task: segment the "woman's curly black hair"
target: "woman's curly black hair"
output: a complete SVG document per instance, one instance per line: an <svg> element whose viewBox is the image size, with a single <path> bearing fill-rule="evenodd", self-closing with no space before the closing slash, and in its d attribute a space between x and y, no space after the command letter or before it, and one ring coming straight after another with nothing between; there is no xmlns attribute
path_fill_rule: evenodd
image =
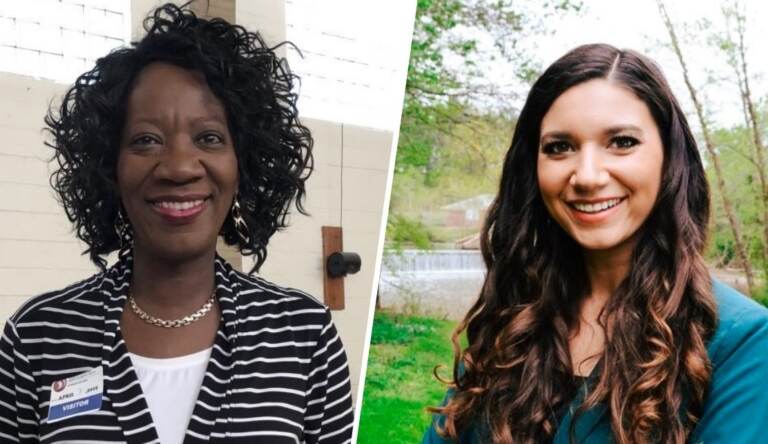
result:
<svg viewBox="0 0 768 444"><path fill-rule="evenodd" d="M305 182L314 167L311 151L313 142L309 130L299 122L294 87L297 77L288 69L287 62L266 45L260 35L218 18L209 20L198 17L184 6L165 4L144 20L146 36L129 47L116 50L97 60L95 68L81 75L67 92L57 113L49 110L45 122L53 140L45 143L56 151L53 158L58 164L50 180L78 237L89 246L84 253L103 271L107 262L102 256L120 248L120 239L115 227L121 204L117 193L116 166L120 138L125 116L127 100L139 72L150 63L162 61L203 73L210 88L225 107L239 165L239 199L242 215L249 229L250 238L247 244L238 236L231 215L227 216L221 230L224 242L237 247L243 255L254 255L255 265L251 272L259 269L267 257L266 246L271 236L286 225L286 217L293 201L299 212L306 214L302 202L305 195Z"/></svg>

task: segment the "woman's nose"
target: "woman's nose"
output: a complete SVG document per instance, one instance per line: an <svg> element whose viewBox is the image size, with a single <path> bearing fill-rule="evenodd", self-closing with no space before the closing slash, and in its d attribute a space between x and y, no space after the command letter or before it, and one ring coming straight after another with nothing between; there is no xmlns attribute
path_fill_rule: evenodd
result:
<svg viewBox="0 0 768 444"><path fill-rule="evenodd" d="M193 141L188 137L182 136L178 136L167 139L165 146L155 171L155 177L162 180L167 180L176 183L186 183L197 180L205 174L205 170L200 160L199 152Z"/></svg>
<svg viewBox="0 0 768 444"><path fill-rule="evenodd" d="M570 184L579 191L590 191L603 186L607 184L609 180L609 174L605 167L603 159L598 149L588 147L580 150L578 154L570 180Z"/></svg>

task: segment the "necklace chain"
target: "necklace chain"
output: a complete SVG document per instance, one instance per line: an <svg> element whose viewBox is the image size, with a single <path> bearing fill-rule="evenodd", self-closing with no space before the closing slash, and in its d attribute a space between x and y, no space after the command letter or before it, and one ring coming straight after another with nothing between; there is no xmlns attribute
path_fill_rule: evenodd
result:
<svg viewBox="0 0 768 444"><path fill-rule="evenodd" d="M129 296L128 301L132 311L140 319L149 324L165 328L176 328L189 325L204 317L213 307L215 300L215 290L200 309L191 314L179 319L169 320L156 317L149 314L138 306L133 296Z"/></svg>

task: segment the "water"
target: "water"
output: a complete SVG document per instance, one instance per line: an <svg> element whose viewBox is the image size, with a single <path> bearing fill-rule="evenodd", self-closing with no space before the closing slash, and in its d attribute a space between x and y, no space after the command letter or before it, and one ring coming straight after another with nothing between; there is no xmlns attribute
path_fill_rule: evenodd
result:
<svg viewBox="0 0 768 444"><path fill-rule="evenodd" d="M478 250L434 250L430 251L406 250L399 254L385 251L379 288L380 306L413 313L419 313L455 319L461 319L477 298L485 275L485 269L481 254ZM710 268L710 272L719 279L745 293L746 289L745 278L740 270L727 270Z"/></svg>
<svg viewBox="0 0 768 444"><path fill-rule="evenodd" d="M396 271L401 272L421 273L426 272L463 271L483 271L485 268L480 251L474 250L432 250L428 251L418 250L403 250L401 254L390 252L385 253L385 265Z"/></svg>
<svg viewBox="0 0 768 444"><path fill-rule="evenodd" d="M480 252L475 250L435 250L429 251L405 250L400 253L385 252L379 288L380 303L383 307L456 319L463 317L478 295L485 275L485 267Z"/></svg>

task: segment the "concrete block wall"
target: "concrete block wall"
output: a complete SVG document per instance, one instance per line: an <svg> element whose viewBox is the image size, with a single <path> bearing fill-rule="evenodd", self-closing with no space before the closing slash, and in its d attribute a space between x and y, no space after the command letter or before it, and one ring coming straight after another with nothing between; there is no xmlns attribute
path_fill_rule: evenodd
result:
<svg viewBox="0 0 768 444"><path fill-rule="evenodd" d="M0 90L4 99L0 103L0 133L4 136L0 147L0 283L0 319L5 319L29 296L65 286L96 273L98 269L81 253L86 247L71 233L71 227L50 186L48 161L54 153L44 145L43 118L52 99L63 94L66 85L14 74L0 73Z"/></svg>
<svg viewBox="0 0 768 444"><path fill-rule="evenodd" d="M345 125L343 129L342 160L343 173L342 190L342 224L345 250L357 252L361 255L363 261L360 272L347 278L345 283L346 301L346 308L335 316L341 330L352 363L353 379L353 393L357 393L358 385L358 373L364 365L362 361L367 329L372 320L368 318L370 307L373 302L377 283L374 279L375 269L375 259L380 248L379 237L381 226L385 222L383 216L389 161L392 151L392 132L374 129Z"/></svg>
<svg viewBox="0 0 768 444"><path fill-rule="evenodd" d="M273 46L286 40L285 0L262 0L256 1L240 0L235 2L235 14L236 22L252 32L258 32L269 45ZM282 57L285 57L286 53L285 47L279 47L276 52Z"/></svg>
<svg viewBox="0 0 768 444"><path fill-rule="evenodd" d="M309 127L315 141L314 150L315 168L307 184L306 208L311 215L307 216L292 211L289 228L276 234L270 242L267 261L258 274L281 285L302 289L323 302L323 264L321 226L342 226L344 250L358 253L362 260L361 272L345 277L345 309L331 312L344 344L350 364L353 393L357 393L363 357L369 310L375 287L374 276L376 255L379 248L379 235L382 222L387 173L392 147L392 133L385 131L314 119L302 119L303 123ZM246 258L244 266L250 268L250 262Z"/></svg>
<svg viewBox="0 0 768 444"><path fill-rule="evenodd" d="M336 121L303 118L302 122L310 128L315 141L314 149L315 169L307 184L306 208L311 215L305 216L294 211L290 218L290 228L273 236L269 244L267 261L260 271L260 275L279 284L304 290L323 301L323 264L321 226L342 226L344 250L360 254L363 263L360 272L345 278L345 309L333 312L333 318L344 344L349 359L353 394L357 393L363 362L364 344L369 321L368 316L375 284L373 277L386 191L387 170L392 149L392 132L349 125ZM269 0L254 2L236 1L236 22L252 31L258 31L270 46L286 40L286 29L293 25L286 22L286 6L284 0ZM244 259L244 269L250 269L251 261ZM324 77L327 73L312 71L313 75ZM286 57L284 46L278 54Z"/></svg>

